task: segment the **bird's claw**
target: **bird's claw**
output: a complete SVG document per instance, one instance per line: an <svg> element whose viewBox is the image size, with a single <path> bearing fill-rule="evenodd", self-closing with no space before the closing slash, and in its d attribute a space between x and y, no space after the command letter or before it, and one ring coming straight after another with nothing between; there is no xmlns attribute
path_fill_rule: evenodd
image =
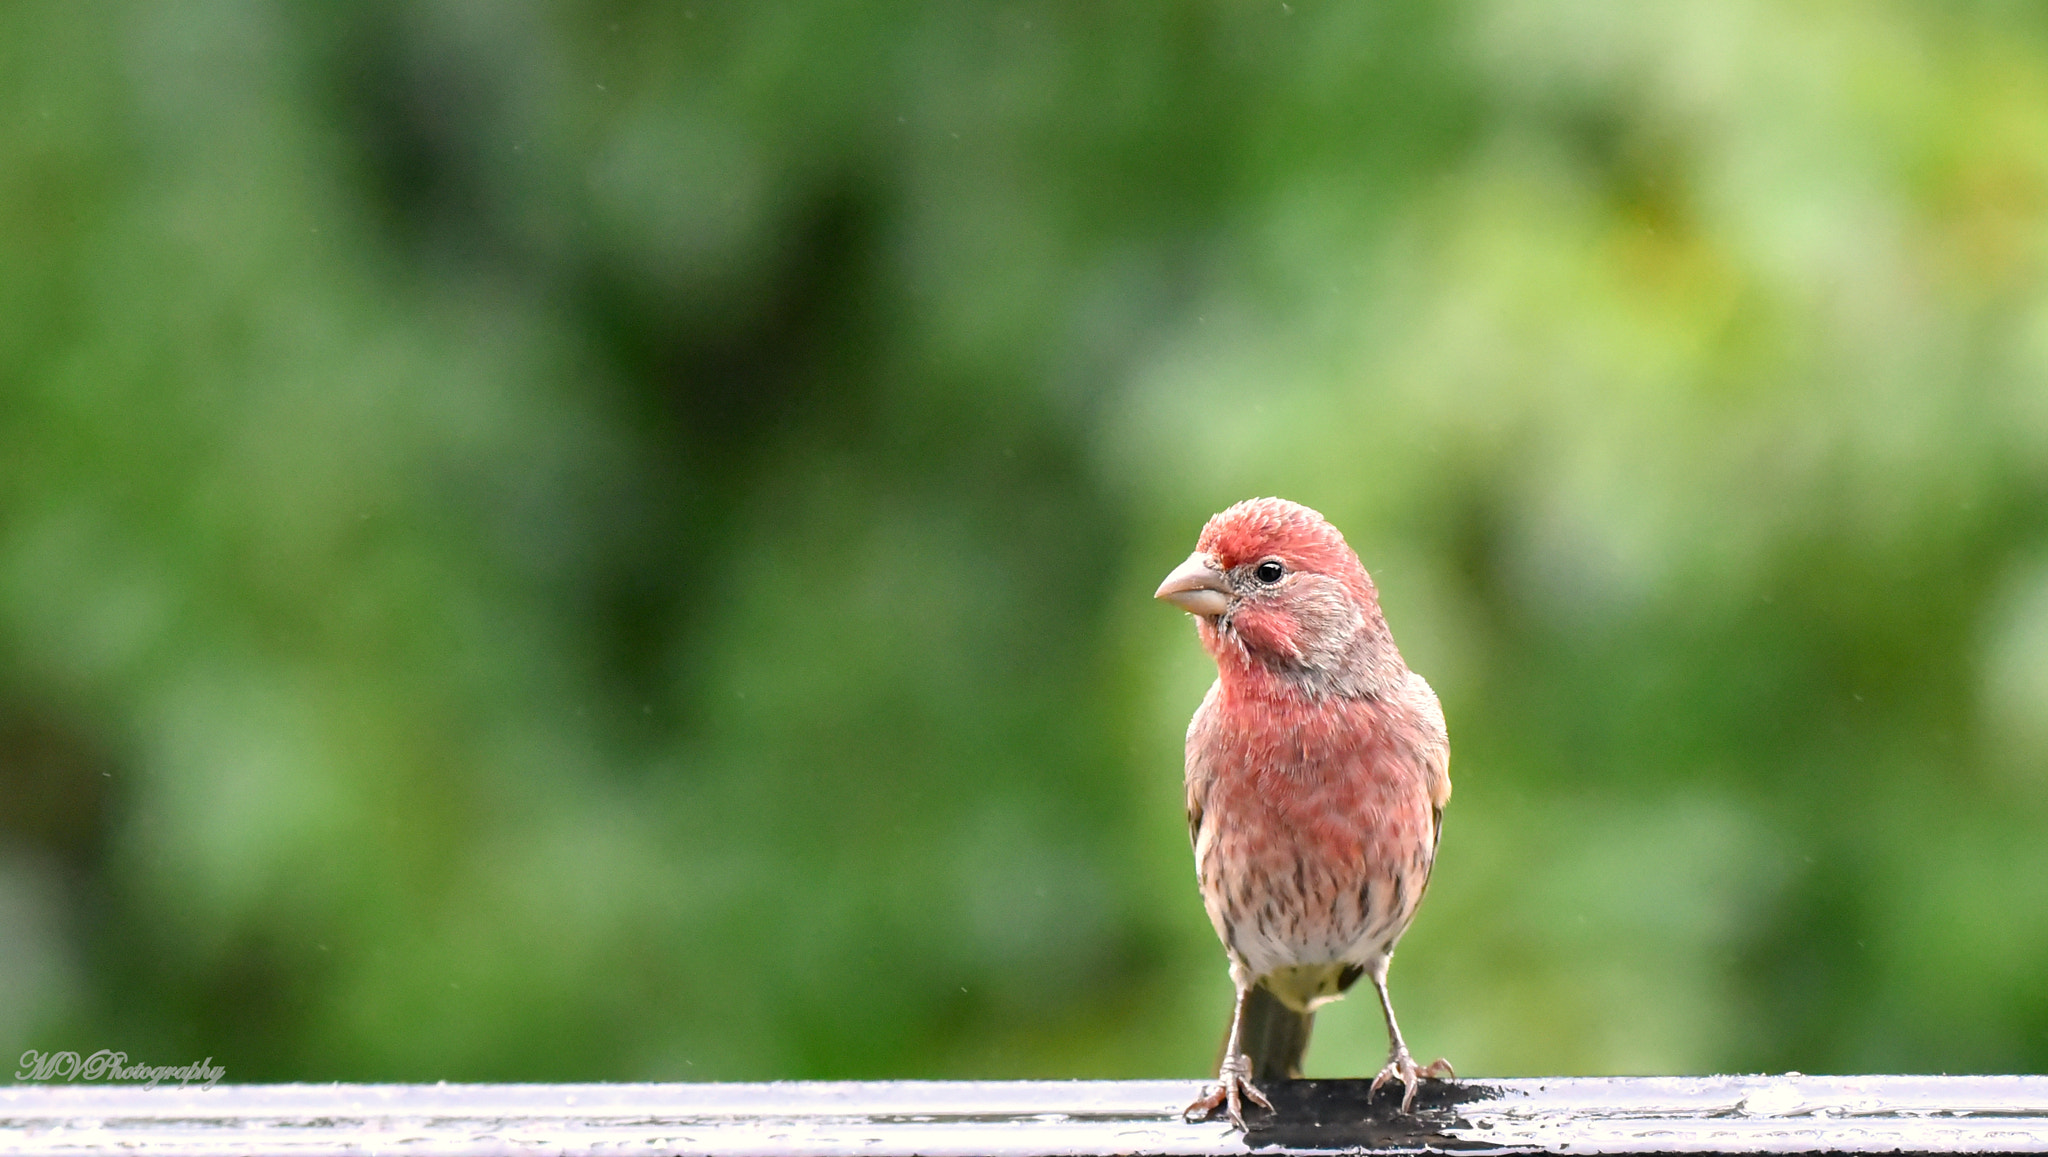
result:
<svg viewBox="0 0 2048 1157"><path fill-rule="evenodd" d="M1423 1078L1438 1079L1455 1078L1455 1073L1447 1059L1439 1058L1425 1066L1420 1066L1405 1049L1398 1049L1390 1057L1387 1063L1374 1079L1368 1090L1368 1103L1388 1080L1397 1080L1402 1084L1404 1091L1400 1108L1403 1113L1411 1112L1419 1081Z"/></svg>
<svg viewBox="0 0 2048 1157"><path fill-rule="evenodd" d="M1243 1102L1247 1099L1271 1111L1274 1106L1251 1082L1251 1060L1247 1055L1239 1054L1225 1059L1220 1068L1216 1084L1208 1088L1183 1111L1183 1118L1190 1122L1209 1118L1219 1107L1225 1108L1231 1125L1244 1132Z"/></svg>

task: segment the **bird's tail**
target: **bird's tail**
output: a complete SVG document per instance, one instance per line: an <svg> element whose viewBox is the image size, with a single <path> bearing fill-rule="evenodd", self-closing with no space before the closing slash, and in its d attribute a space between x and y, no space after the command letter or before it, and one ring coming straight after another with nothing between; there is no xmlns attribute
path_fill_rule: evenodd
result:
<svg viewBox="0 0 2048 1157"><path fill-rule="evenodd" d="M1262 983L1253 986L1245 999L1240 1041L1241 1049L1251 1060L1253 1082L1299 1079L1314 1020L1314 1013L1292 1010ZM1229 1043L1227 1025L1224 1047Z"/></svg>

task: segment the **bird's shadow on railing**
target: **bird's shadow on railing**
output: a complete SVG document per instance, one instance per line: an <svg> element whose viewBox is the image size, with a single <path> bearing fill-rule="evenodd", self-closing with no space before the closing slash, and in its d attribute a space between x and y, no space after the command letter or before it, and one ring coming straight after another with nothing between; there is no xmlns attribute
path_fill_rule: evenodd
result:
<svg viewBox="0 0 2048 1157"><path fill-rule="evenodd" d="M1446 1131L1464 1125L1459 1107L1477 1101L1498 1099L1503 1091L1497 1087L1467 1082L1429 1080L1420 1085L1411 1112L1400 1111L1401 1087L1383 1087L1377 1096L1367 1097L1372 1081L1361 1079L1308 1079L1265 1083L1261 1088L1274 1105L1272 1113L1255 1109L1247 1114L1246 1144L1255 1149L1437 1149L1466 1147L1464 1140Z"/></svg>

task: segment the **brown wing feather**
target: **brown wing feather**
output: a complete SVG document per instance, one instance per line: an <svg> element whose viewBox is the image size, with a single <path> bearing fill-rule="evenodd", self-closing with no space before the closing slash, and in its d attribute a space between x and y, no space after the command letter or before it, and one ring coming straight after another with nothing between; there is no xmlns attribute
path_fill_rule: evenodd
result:
<svg viewBox="0 0 2048 1157"><path fill-rule="evenodd" d="M1423 882L1424 890L1433 871L1436 851L1440 845L1444 809L1451 794L1451 783L1448 773L1449 755L1447 729L1440 703L1433 690L1422 676L1409 671L1408 689L1416 715L1423 721L1428 739L1419 752L1431 801L1431 846Z"/></svg>

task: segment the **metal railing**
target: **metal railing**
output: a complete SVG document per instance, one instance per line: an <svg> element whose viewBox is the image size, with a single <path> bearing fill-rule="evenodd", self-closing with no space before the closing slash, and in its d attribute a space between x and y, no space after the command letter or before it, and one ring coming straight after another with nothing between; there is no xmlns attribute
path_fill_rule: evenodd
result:
<svg viewBox="0 0 2048 1157"><path fill-rule="evenodd" d="M705 1154L735 1157L1037 1157L1107 1154L1222 1154L1350 1151L1579 1154L2048 1153L2048 1077L1788 1076L1475 1080L1426 1084L1410 1117L1396 1113L1393 1095L1368 1104L1363 1080L1277 1082L1268 1089L1277 1111L1253 1114L1247 1135L1218 1122L1184 1123L1177 1113L1199 1087L1194 1081L1044 1082L799 1082L759 1084L455 1085L221 1085L210 1089L76 1084L17 1084L0 1090L0 1154L220 1157L246 1154L599 1155Z"/></svg>

